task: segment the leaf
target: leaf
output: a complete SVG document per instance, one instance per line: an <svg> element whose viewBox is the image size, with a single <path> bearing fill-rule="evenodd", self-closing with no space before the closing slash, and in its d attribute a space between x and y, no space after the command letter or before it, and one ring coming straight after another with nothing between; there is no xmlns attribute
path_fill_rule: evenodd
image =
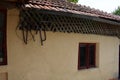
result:
<svg viewBox="0 0 120 80"><path fill-rule="evenodd" d="M79 1L77 0L69 0L67 1L77 3Z"/></svg>
<svg viewBox="0 0 120 80"><path fill-rule="evenodd" d="M116 10L112 12L113 14L118 15L120 16L120 5Z"/></svg>

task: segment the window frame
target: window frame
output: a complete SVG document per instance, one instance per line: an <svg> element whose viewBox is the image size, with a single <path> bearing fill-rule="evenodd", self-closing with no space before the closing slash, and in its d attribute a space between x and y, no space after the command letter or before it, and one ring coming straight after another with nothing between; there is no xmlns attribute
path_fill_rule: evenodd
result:
<svg viewBox="0 0 120 80"><path fill-rule="evenodd" d="M0 13L3 13L4 15L4 22L3 20L4 24L2 28L0 28L0 32L2 32L4 37L3 38L3 43L0 47L2 47L3 52L4 56L3 55L3 60L4 61L0 62L0 66L5 65L7 65L7 49L6 44L7 46L6 35L6 28L7 24L6 26L7 22L7 9L5 8L0 7Z"/></svg>
<svg viewBox="0 0 120 80"><path fill-rule="evenodd" d="M85 69L93 68L96 67L96 43L79 43L78 52L78 70ZM81 66L80 63L81 63L80 58L80 45L82 44L86 45L86 55L85 53L86 57L85 61L86 59L86 64L85 62L86 65L85 66ZM89 55L90 57L89 48L90 45L94 45L95 46L94 49L94 65L92 65L88 62L90 62L89 58L90 60Z"/></svg>

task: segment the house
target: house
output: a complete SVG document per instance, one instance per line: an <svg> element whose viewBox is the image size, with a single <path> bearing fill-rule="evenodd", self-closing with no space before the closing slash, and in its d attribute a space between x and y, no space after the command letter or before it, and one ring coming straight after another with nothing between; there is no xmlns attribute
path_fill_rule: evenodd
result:
<svg viewBox="0 0 120 80"><path fill-rule="evenodd" d="M118 78L120 74L119 71L119 60L120 28L120 17L115 15L111 14L98 10L89 7L67 2L64 0L31 0L24 2L1 2L2 6L0 9L0 39L1 44L0 55L0 73L7 73L8 80L108 80L114 78Z"/></svg>

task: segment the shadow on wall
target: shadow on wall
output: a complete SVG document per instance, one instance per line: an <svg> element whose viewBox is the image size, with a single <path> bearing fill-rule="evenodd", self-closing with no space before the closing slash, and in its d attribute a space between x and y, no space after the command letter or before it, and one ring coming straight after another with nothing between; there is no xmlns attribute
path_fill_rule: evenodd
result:
<svg viewBox="0 0 120 80"><path fill-rule="evenodd" d="M4 73L0 73L0 80L8 80L8 73L6 72L2 72Z"/></svg>
<svg viewBox="0 0 120 80"><path fill-rule="evenodd" d="M114 78L112 79L108 79L111 80L120 80L116 78L117 79Z"/></svg>

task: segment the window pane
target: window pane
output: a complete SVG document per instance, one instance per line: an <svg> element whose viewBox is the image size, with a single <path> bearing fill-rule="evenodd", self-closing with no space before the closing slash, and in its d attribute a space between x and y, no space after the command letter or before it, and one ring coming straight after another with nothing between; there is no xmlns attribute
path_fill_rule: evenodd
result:
<svg viewBox="0 0 120 80"><path fill-rule="evenodd" d="M2 13L0 13L0 28L3 27L4 27L4 14Z"/></svg>
<svg viewBox="0 0 120 80"><path fill-rule="evenodd" d="M3 62L4 55L2 49L0 49L0 62Z"/></svg>
<svg viewBox="0 0 120 80"><path fill-rule="evenodd" d="M1 46L3 42L2 43L3 39L3 34L4 33L0 32L0 46Z"/></svg>
<svg viewBox="0 0 120 80"><path fill-rule="evenodd" d="M85 67L86 65L86 52L87 46L84 44L80 44L80 67Z"/></svg>
<svg viewBox="0 0 120 80"><path fill-rule="evenodd" d="M2 65L6 65L7 63L7 55L6 51L7 53L6 48L6 34L5 36L6 32L6 17L7 17L6 13L6 9L0 8L0 67Z"/></svg>
<svg viewBox="0 0 120 80"><path fill-rule="evenodd" d="M94 45L90 44L89 47L89 65L91 66L95 66L95 45L93 44Z"/></svg>

